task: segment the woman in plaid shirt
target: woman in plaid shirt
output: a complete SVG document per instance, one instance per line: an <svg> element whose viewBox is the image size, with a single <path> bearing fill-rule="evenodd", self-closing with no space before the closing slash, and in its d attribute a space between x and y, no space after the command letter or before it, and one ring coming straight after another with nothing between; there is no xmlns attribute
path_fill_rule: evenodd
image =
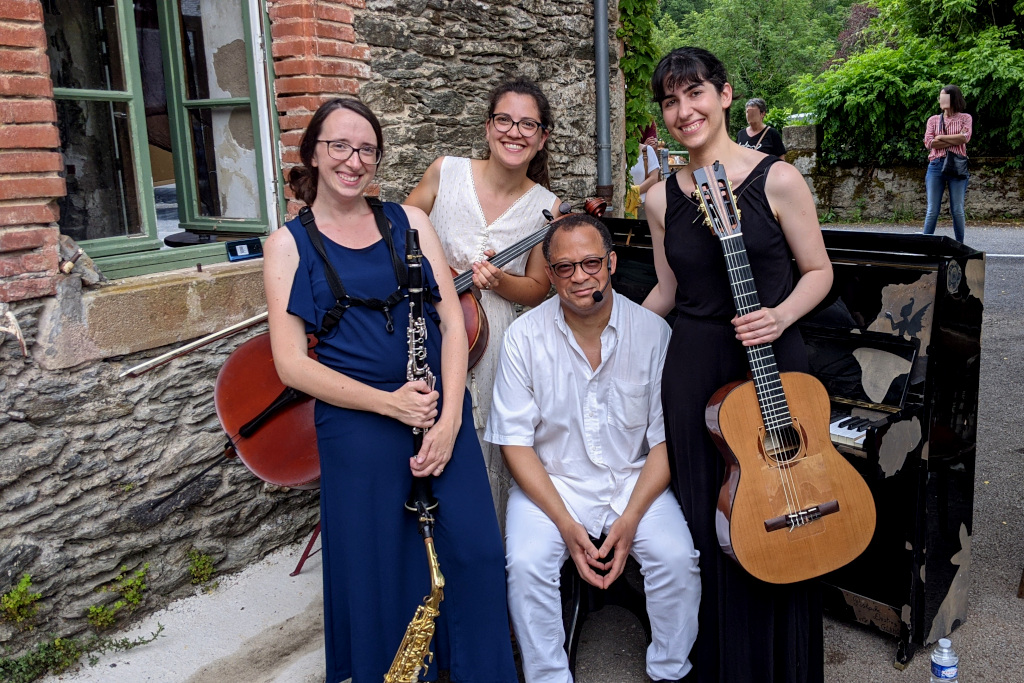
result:
<svg viewBox="0 0 1024 683"><path fill-rule="evenodd" d="M927 209L924 225L924 234L934 234L944 190L948 186L950 208L955 238L963 243L965 231L964 199L969 177L957 178L943 175L942 169L947 151L967 156L966 145L972 134L972 116L964 112L966 103L961 91L957 85L947 85L941 89L938 100L942 113L928 118L923 144L929 151L926 177Z"/></svg>

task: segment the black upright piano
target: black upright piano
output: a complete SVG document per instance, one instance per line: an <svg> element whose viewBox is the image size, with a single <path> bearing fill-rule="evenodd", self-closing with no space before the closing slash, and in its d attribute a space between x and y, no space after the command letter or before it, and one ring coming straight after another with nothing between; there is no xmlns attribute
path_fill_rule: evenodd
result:
<svg viewBox="0 0 1024 683"><path fill-rule="evenodd" d="M873 539L863 554L849 565L821 578L826 609L835 616L869 625L899 637L894 664L903 669L917 648L946 636L966 620L969 583L985 254L945 237L823 230L824 239L834 270L834 282L828 298L799 324L807 346L811 372L828 388L833 410L831 428L833 443L867 481L876 503L877 525ZM645 222L605 219L615 239L620 267L614 279L615 290L640 301L656 281Z"/></svg>

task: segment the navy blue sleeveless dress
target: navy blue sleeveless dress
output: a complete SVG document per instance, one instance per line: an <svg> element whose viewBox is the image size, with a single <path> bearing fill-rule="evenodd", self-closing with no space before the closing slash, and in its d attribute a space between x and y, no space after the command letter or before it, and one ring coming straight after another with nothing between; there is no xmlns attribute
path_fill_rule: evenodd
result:
<svg viewBox="0 0 1024 683"><path fill-rule="evenodd" d="M380 683L391 664L409 622L430 589L426 554L415 516L403 509L413 480L408 463L414 452L411 428L391 418L364 411L345 409L317 400L315 414L321 470L320 491L327 681L333 683L352 677L354 683ZM464 400L462 424L451 459L441 476L433 478L433 492L440 502L434 539L446 585L433 647L436 659L424 680L436 680L438 668L449 669L452 682L516 683L507 616L503 549L479 443L474 432L469 396ZM408 299L393 308L394 333L387 332L385 313L360 306L350 307L334 330L315 347L320 363L381 390L394 390L406 382ZM364 249L350 249L324 238L326 252L351 297L386 299L397 287L390 255L383 239ZM300 258L287 310L305 321L307 332L314 333L334 303L321 260L297 218L285 224L295 238ZM400 205L384 203L397 253L404 259L407 216ZM428 303L428 362L440 381L440 337L436 310ZM437 298L436 280L426 260L427 280Z"/></svg>
<svg viewBox="0 0 1024 683"><path fill-rule="evenodd" d="M715 526L718 495L726 471L723 458L708 434L704 417L706 405L715 391L729 382L746 379L750 366L730 321L736 315L720 240L706 227L696 199L683 193L674 175L667 182L665 254L677 280L676 305L677 316L664 369L662 392L672 488L678 497L700 556L702 591L699 613L699 633L691 654L698 683L733 683L743 681L766 683L817 683L823 680L823 630L820 593L813 582L778 586L755 579L720 550ZM795 286L791 252L765 195L766 174L777 158L768 156L733 190L741 213L741 229L762 307L777 307ZM792 325L772 344L780 371L807 371L806 352L799 331Z"/></svg>

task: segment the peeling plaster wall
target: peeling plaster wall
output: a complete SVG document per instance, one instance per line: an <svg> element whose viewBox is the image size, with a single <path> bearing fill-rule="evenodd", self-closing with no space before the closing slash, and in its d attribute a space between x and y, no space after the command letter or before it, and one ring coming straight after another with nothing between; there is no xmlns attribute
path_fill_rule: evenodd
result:
<svg viewBox="0 0 1024 683"><path fill-rule="evenodd" d="M253 218L259 215L259 194L257 186L256 158L252 117L248 107L214 108L211 114L221 215L234 218ZM206 1L199 3L198 10L202 17L204 52L211 98L248 97L249 93L243 23L238 4L231 2L223 3Z"/></svg>

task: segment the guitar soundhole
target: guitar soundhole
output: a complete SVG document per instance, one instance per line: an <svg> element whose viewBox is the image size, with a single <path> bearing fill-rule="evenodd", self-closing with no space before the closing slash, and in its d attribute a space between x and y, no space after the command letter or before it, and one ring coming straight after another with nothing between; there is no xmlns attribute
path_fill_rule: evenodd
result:
<svg viewBox="0 0 1024 683"><path fill-rule="evenodd" d="M779 464L787 464L796 459L801 449L801 439L798 431L792 424L765 432L763 439L764 454L773 462Z"/></svg>

